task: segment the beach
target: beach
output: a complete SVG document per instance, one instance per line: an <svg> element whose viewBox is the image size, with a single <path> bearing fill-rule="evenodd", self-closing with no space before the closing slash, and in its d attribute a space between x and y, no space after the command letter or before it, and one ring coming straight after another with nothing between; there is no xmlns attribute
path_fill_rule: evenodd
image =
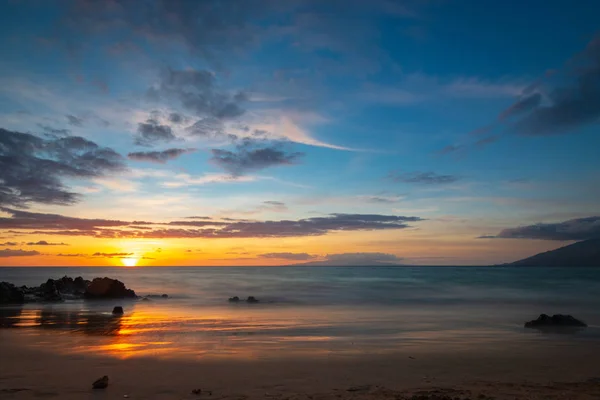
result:
<svg viewBox="0 0 600 400"><path fill-rule="evenodd" d="M138 299L88 300L66 300L59 302L39 302L0 306L0 398L21 399L45 397L67 399L259 399L404 399L412 396L416 399L591 399L600 396L600 370L596 359L600 352L600 326L597 291L600 273L587 269L399 268L219 268L101 269L87 268L1 269L3 280L29 285L64 276L115 276L137 291ZM584 320L589 327L556 333L524 328L523 323L543 313L569 313ZM110 383L105 390L92 390L92 382L107 374ZM239 304L226 301L231 294L243 297ZM258 304L242 301L248 294L258 297ZM112 315L113 306L123 306L124 315ZM200 396L191 392L201 388Z"/></svg>
<svg viewBox="0 0 600 400"><path fill-rule="evenodd" d="M403 354L357 357L310 357L269 360L233 358L191 360L148 357L117 358L103 354L58 354L41 346L35 336L19 335L17 330L2 330L0 334L0 397L19 399L54 398L67 399L117 399L127 397L133 399L230 399L234 400L267 398L280 399L404 399L422 392L432 396L436 393L462 399L596 399L600 394L600 372L595 355L600 354L600 345L580 346L549 346L509 353L500 349L423 354L417 355ZM92 390L91 382L104 375L110 376L109 386L104 390ZM191 393L195 389L203 389L200 396ZM445 397L422 397L432 399Z"/></svg>

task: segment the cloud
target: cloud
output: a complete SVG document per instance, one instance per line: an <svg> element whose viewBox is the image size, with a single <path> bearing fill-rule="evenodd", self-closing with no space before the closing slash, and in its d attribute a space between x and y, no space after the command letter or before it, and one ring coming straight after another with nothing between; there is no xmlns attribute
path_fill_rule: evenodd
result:
<svg viewBox="0 0 600 400"><path fill-rule="evenodd" d="M82 127L83 125L84 120L75 116L71 115L67 115L65 116L67 120L67 121L70 125L78 127Z"/></svg>
<svg viewBox="0 0 600 400"><path fill-rule="evenodd" d="M178 174L173 177L175 180L160 183L162 187L175 188L187 186L203 185L207 184L218 183L250 182L252 182L258 179L252 176L234 176L227 174L219 173L221 174L205 174L198 177L194 177L187 174Z"/></svg>
<svg viewBox="0 0 600 400"><path fill-rule="evenodd" d="M87 255L86 254L76 253L59 253L54 256L63 257L87 257Z"/></svg>
<svg viewBox="0 0 600 400"><path fill-rule="evenodd" d="M149 89L147 96L150 100L177 101L188 111L199 117L220 120L232 119L241 116L245 111L240 105L248 99L242 92L231 94L217 87L215 74L206 70L177 70L169 69L161 77L160 84Z"/></svg>
<svg viewBox="0 0 600 400"><path fill-rule="evenodd" d="M159 142L169 142L175 140L176 138L172 131L171 127L167 125L161 125L157 120L150 118L144 123L139 123L137 131L138 133L134 140L135 145L151 146Z"/></svg>
<svg viewBox="0 0 600 400"><path fill-rule="evenodd" d="M154 231L141 233L144 237L162 238L175 237L195 237L214 238L287 237L318 236L337 231L364 231L377 230L404 229L409 227L408 222L417 222L423 220L418 217L412 217L372 214L331 214L324 217L316 217L297 220L262 221L234 221L230 223L197 221L197 226L204 229L155 229ZM194 226L193 221L185 221L185 225ZM174 221L169 224L177 225L179 221Z"/></svg>
<svg viewBox="0 0 600 400"><path fill-rule="evenodd" d="M39 240L41 241L33 242L28 242L27 245L30 246L67 246L68 244L62 242L58 243L54 243L43 240Z"/></svg>
<svg viewBox="0 0 600 400"><path fill-rule="evenodd" d="M63 180L67 179L100 177L108 173L120 171L125 169L122 157L112 149L99 146L93 142L78 136L73 136L45 139L29 134L12 131L0 128L0 205L6 205L18 207L25 207L30 203L37 203L67 205L75 203L80 195L69 190Z"/></svg>
<svg viewBox="0 0 600 400"><path fill-rule="evenodd" d="M230 1L225 5L208 1L157 0L139 3L130 1L111 2L87 0L79 0L67 9L65 29L66 27L74 37L100 35L117 30L125 30L131 34L126 37L119 37L121 47L128 48L137 44L141 40L157 47L172 48L182 45L194 54L210 61L222 53L228 53L252 41L256 31L255 25L249 23L253 16L263 15L271 4L260 1Z"/></svg>
<svg viewBox="0 0 600 400"><path fill-rule="evenodd" d="M600 216L592 216L590 217L568 220L563 222L555 223L540 223L531 225L505 229L495 236L489 235L480 236L480 238L528 239L570 241L576 241L596 238L600 238Z"/></svg>
<svg viewBox="0 0 600 400"><path fill-rule="evenodd" d="M404 199L406 197L402 196L388 196L379 195L375 196L359 196L360 199L370 203L384 203L388 204L392 203L396 203Z"/></svg>
<svg viewBox="0 0 600 400"><path fill-rule="evenodd" d="M570 60L567 79L573 75L575 79L554 88L548 94L551 104L535 108L512 126L512 130L521 135L541 135L564 134L573 133L582 127L600 122L600 36L589 43L585 50Z"/></svg>
<svg viewBox="0 0 600 400"><path fill-rule="evenodd" d="M393 172L389 174L389 178L395 182L409 183L430 184L428 185L437 184L446 184L456 182L461 178L453 175L443 175L437 174L433 172L421 172L403 173Z"/></svg>
<svg viewBox="0 0 600 400"><path fill-rule="evenodd" d="M54 214L36 213L0 207L1 211L12 215L12 218L0 217L0 229L39 229L80 230L84 231L104 228L109 227L122 227L132 224L128 222L112 220L79 218L74 217L70 217ZM133 223L138 225L145 224L144 222L134 221Z"/></svg>
<svg viewBox="0 0 600 400"><path fill-rule="evenodd" d="M493 136L488 136L488 137L477 140L475 143L476 146L482 147L495 142L499 140L499 136L491 135Z"/></svg>
<svg viewBox="0 0 600 400"><path fill-rule="evenodd" d="M188 121L187 117L186 117L181 114L176 112L173 112L168 115L168 120L172 123L176 124L180 124Z"/></svg>
<svg viewBox="0 0 600 400"><path fill-rule="evenodd" d="M374 252L358 252L356 253L339 253L326 255L326 260L309 264L328 266L357 266L384 265L396 265L403 259L393 254Z"/></svg>
<svg viewBox="0 0 600 400"><path fill-rule="evenodd" d="M98 257L113 258L127 257L132 255L135 253L127 253L123 252L109 253L97 252L91 255L94 257Z"/></svg>
<svg viewBox="0 0 600 400"><path fill-rule="evenodd" d="M261 258L272 259L280 259L300 261L306 261L314 259L318 257L318 256L305 253L278 252L274 253L268 253L257 255Z"/></svg>
<svg viewBox="0 0 600 400"><path fill-rule="evenodd" d="M142 221L127 221L91 219L68 217L52 214L33 213L2 208L2 211L12 214L12 218L0 218L0 229L13 229L28 230L27 234L61 235L70 236L86 236L100 238L264 238L317 236L339 231L396 230L409 228L408 223L423 221L418 217L372 214L331 214L321 217L315 217L296 220L268 220L264 221L234 220L211 221L198 220L173 221L166 223L154 223L155 227L151 230L135 230L132 226L148 225L153 223ZM168 228L159 228L159 225L168 225Z"/></svg>
<svg viewBox="0 0 600 400"><path fill-rule="evenodd" d="M445 155L457 152L464 150L464 146L462 145L448 145L436 152L436 154L441 155Z"/></svg>
<svg viewBox="0 0 600 400"><path fill-rule="evenodd" d="M19 244L16 242L7 242L3 243L0 243L0 246L16 246Z"/></svg>
<svg viewBox="0 0 600 400"><path fill-rule="evenodd" d="M39 124L37 125L44 131L45 135L50 137L53 138L68 136L72 133L70 129L61 129L53 128L47 125Z"/></svg>
<svg viewBox="0 0 600 400"><path fill-rule="evenodd" d="M183 218L190 219L196 219L207 220L211 220L212 218L208 216L188 216Z"/></svg>
<svg viewBox="0 0 600 400"><path fill-rule="evenodd" d="M137 161L143 161L159 163L163 164L170 160L175 159L184 154L195 151L194 149L187 149L174 148L161 151L135 152L129 153L127 158Z"/></svg>
<svg viewBox="0 0 600 400"><path fill-rule="evenodd" d="M20 250L5 249L4 250L0 250L0 258L8 257L29 256L34 256L39 255L42 254L35 250L29 251L18 249Z"/></svg>
<svg viewBox="0 0 600 400"><path fill-rule="evenodd" d="M259 207L260 210L264 210L278 212L284 212L288 210L287 206L284 202L276 201L264 201Z"/></svg>
<svg viewBox="0 0 600 400"><path fill-rule="evenodd" d="M541 104L542 98L541 93L535 93L533 94L522 98L505 110L499 115L498 119L503 120L517 115L523 113L528 112L536 108Z"/></svg>
<svg viewBox="0 0 600 400"><path fill-rule="evenodd" d="M222 121L216 118L212 117L206 117L196 121L194 124L186 128L186 130L189 134L205 138L217 138L226 136L225 127ZM229 139L236 139L238 136L232 135Z"/></svg>
<svg viewBox="0 0 600 400"><path fill-rule="evenodd" d="M477 78L462 78L452 82L443 87L443 91L448 95L457 97L470 98L489 98L515 96L521 94L524 85L512 83L497 83L487 82Z"/></svg>
<svg viewBox="0 0 600 400"><path fill-rule="evenodd" d="M238 176L243 175L249 172L276 166L289 165L297 163L300 158L304 156L302 152L287 153L278 146L274 145L260 148L255 148L246 144L237 147L235 151L230 151L218 149L212 149L213 156L210 161L222 168L233 176Z"/></svg>

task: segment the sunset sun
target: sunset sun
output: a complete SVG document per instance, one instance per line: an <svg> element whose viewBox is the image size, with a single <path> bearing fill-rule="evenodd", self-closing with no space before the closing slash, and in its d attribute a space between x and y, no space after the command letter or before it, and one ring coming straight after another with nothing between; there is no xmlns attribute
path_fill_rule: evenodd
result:
<svg viewBox="0 0 600 400"><path fill-rule="evenodd" d="M134 267L136 266L139 259L137 258L124 258L121 260L124 266L129 267Z"/></svg>

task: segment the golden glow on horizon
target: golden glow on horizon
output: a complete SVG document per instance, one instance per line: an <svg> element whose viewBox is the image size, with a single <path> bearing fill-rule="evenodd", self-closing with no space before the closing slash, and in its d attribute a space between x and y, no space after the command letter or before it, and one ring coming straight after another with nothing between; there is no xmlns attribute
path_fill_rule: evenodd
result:
<svg viewBox="0 0 600 400"><path fill-rule="evenodd" d="M139 258L125 258L121 259L121 263L122 262L124 266L129 267L135 267L137 264L139 260Z"/></svg>

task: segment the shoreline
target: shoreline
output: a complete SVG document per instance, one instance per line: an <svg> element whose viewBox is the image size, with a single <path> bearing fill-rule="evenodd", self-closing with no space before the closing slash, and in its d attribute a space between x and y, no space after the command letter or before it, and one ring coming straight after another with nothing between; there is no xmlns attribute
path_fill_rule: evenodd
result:
<svg viewBox="0 0 600 400"><path fill-rule="evenodd" d="M323 400L348 399L401 399L418 391L442 390L440 396L454 394L449 398L474 399L481 395L498 399L507 398L541 398L590 399L600 397L600 379L594 354L599 354L600 346L594 343L589 346L554 346L550 344L543 350L511 352L496 351L461 352L412 356L403 354L351 357L284 358L275 360L247 359L159 359L145 356L121 359L99 354L59 354L45 349L40 343L34 348L35 336L21 335L11 330L1 330L0 335L0 352L3 360L0 364L0 398L25 399L54 396L62 399L99 398L122 398L126 395L133 399L176 399L200 398L190 392L197 388L212 391L214 399L230 399L235 400L259 398L290 399L308 399L316 397ZM91 391L91 382L104 375L110 376L109 387L104 391ZM568 397L551 397L561 393L569 393ZM10 389L28 389L11 393Z"/></svg>

